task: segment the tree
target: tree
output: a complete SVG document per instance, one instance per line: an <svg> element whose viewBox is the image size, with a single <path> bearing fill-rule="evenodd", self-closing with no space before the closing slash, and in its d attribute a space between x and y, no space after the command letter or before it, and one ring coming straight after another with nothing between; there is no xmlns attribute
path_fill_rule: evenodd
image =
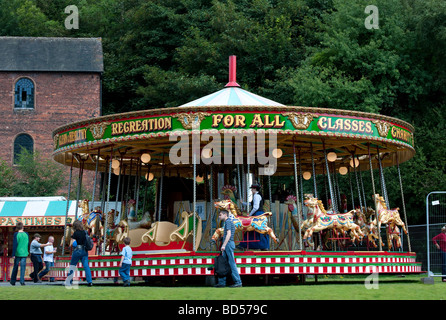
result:
<svg viewBox="0 0 446 320"><path fill-rule="evenodd" d="M41 157L39 152L30 153L25 149L23 149L19 156L17 166L17 173L18 179L14 185L13 192L14 196L54 196L57 192L65 183L64 173L62 166L49 159L44 159Z"/></svg>
<svg viewBox="0 0 446 320"><path fill-rule="evenodd" d="M14 191L14 186L17 180L13 170L4 160L0 159L0 196L3 197L12 196Z"/></svg>

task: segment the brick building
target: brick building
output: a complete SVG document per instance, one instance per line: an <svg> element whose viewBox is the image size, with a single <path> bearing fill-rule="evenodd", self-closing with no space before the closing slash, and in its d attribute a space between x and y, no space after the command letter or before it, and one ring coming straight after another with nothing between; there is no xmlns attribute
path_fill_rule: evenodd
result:
<svg viewBox="0 0 446 320"><path fill-rule="evenodd" d="M0 158L11 165L23 146L31 151L39 151L43 157L51 158L53 142L52 137L52 131L58 127L76 121L101 115L101 78L103 71L103 59L101 38L66 38L0 37Z"/></svg>

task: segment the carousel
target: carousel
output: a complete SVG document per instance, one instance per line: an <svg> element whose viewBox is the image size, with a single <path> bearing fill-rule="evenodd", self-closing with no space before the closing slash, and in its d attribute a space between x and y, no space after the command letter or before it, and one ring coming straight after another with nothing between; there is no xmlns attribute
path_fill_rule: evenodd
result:
<svg viewBox="0 0 446 320"><path fill-rule="evenodd" d="M217 218L219 210L228 210L236 226L236 262L241 275L278 275L400 273L421 273L421 266L410 246L403 189L399 166L414 157L414 129L410 124L392 117L356 111L292 106L286 106L242 89L236 80L236 57L229 57L229 83L221 90L175 108L152 109L104 116L68 124L53 131L54 160L79 171L80 185L84 169L92 171L105 176L102 208L91 208L87 199L76 199L81 209L78 216L95 239L96 246L90 253L90 267L93 277L118 277L119 253L125 237L130 237L134 256L130 275L137 277L199 275L210 276L214 258L218 253L222 228ZM392 200L388 198L384 167L397 167L403 203L402 208L391 208ZM287 176L293 187L280 199L272 188L272 180ZM69 256L61 256L51 274L62 277L69 262ZM70 225L66 225L63 251L69 252ZM108 205L111 200L123 203L120 207ZM148 189L154 190L154 197L147 197ZM257 192L261 201L253 201ZM403 251L403 240L409 250ZM366 250L358 249L366 243Z"/></svg>

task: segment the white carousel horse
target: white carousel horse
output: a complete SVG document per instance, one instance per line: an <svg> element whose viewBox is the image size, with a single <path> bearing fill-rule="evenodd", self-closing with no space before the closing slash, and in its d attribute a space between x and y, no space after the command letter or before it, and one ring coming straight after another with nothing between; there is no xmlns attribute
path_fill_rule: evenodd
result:
<svg viewBox="0 0 446 320"><path fill-rule="evenodd" d="M305 231L304 239L308 239L312 237L313 232L318 232L327 229L337 229L343 231L350 231L350 235L353 242L357 240L361 240L364 236L359 226L353 222L353 217L355 210L351 210L350 212L337 214L329 214L324 208L322 202L316 198L307 198L304 202L313 216L312 225Z"/></svg>
<svg viewBox="0 0 446 320"><path fill-rule="evenodd" d="M401 227L406 235L408 234L406 227L404 223L401 219L399 212L399 208L391 209L393 210L388 209L386 204L384 198L378 194L373 195L377 214L378 228L380 228L382 223L388 225L387 235L388 239L388 247L390 251L392 244L392 240L396 240L396 246L401 248L400 232L398 226Z"/></svg>

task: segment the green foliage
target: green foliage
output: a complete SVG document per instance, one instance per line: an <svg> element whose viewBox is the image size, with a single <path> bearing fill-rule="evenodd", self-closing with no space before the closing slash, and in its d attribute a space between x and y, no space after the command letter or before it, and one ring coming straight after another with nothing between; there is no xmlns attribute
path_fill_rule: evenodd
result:
<svg viewBox="0 0 446 320"><path fill-rule="evenodd" d="M0 158L0 196L4 197L13 195L13 187L15 183L16 179L14 172L10 166L4 161Z"/></svg>
<svg viewBox="0 0 446 320"><path fill-rule="evenodd" d="M62 166L49 159L44 159L41 157L39 152L30 153L25 149L23 149L18 158L16 169L18 177L16 181L13 185L13 195L26 197L49 196L54 196L63 185L65 181Z"/></svg>

